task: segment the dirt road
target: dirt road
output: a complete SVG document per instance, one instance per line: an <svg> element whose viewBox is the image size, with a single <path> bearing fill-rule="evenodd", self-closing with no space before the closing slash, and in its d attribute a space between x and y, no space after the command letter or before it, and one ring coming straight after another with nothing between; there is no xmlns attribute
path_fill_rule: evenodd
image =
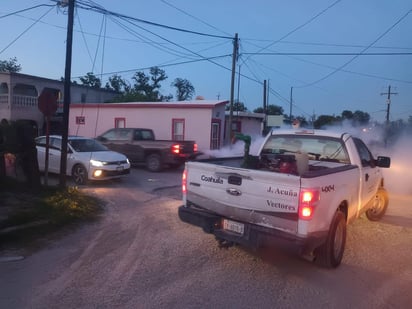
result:
<svg viewBox="0 0 412 309"><path fill-rule="evenodd" d="M85 189L107 200L106 211L100 220L91 224L74 228L59 237L51 239L45 246L19 261L0 263L0 308L410 308L412 301L412 212L409 203L412 196L393 195L388 213L382 222L370 222L363 217L349 226L347 244L342 265L334 270L322 269L308 262L281 252L271 251L252 252L240 247L219 250L213 237L194 227L181 222L178 217L180 173L176 172L162 174L151 174L135 169L131 176L133 180L93 186ZM157 187L170 187L166 189L153 191Z"/></svg>

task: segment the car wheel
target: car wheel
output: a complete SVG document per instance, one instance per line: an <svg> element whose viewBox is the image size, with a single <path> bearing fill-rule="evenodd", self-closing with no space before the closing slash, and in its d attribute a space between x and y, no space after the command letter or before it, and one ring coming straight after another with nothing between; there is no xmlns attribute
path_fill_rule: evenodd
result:
<svg viewBox="0 0 412 309"><path fill-rule="evenodd" d="M329 268L335 268L340 265L342 260L345 247L346 239L346 221L344 213L342 211L338 210L335 214L330 227L326 241L322 246L318 247L315 251L315 261L318 265Z"/></svg>
<svg viewBox="0 0 412 309"><path fill-rule="evenodd" d="M156 172L157 172L161 171L162 167L162 165L161 158L159 154L150 154L146 159L146 167L147 167L149 171Z"/></svg>
<svg viewBox="0 0 412 309"><path fill-rule="evenodd" d="M74 180L75 183L79 185L83 185L87 183L88 178L88 174L86 169L83 165L79 164L77 164L73 167L72 172L72 176Z"/></svg>
<svg viewBox="0 0 412 309"><path fill-rule="evenodd" d="M366 211L366 217L371 221L377 221L381 219L384 215L386 212L388 206L389 200L388 195L385 189L382 188L381 187L375 195L373 202L372 207Z"/></svg>

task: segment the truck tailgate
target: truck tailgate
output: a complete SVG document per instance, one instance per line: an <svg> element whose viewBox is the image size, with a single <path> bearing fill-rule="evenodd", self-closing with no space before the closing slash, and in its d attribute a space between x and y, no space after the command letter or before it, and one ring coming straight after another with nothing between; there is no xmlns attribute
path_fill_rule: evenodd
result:
<svg viewBox="0 0 412 309"><path fill-rule="evenodd" d="M297 233L300 177L292 175L276 173L276 183L271 172L215 165L209 163L193 162L187 162L186 166L187 172L187 187L186 204L205 209L234 220L287 231L291 233Z"/></svg>

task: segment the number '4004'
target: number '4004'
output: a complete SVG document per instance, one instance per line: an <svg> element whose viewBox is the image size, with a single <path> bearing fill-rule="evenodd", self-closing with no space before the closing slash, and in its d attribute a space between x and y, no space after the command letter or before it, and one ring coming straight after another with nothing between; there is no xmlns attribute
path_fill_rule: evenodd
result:
<svg viewBox="0 0 412 309"><path fill-rule="evenodd" d="M322 192L328 192L335 191L335 189L334 185L329 185L321 188Z"/></svg>

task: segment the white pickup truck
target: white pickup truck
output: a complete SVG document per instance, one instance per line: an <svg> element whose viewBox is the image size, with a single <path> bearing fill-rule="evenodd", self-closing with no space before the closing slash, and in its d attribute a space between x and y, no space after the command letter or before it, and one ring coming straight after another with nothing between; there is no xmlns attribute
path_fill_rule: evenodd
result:
<svg viewBox="0 0 412 309"><path fill-rule="evenodd" d="M375 159L363 141L346 133L342 134L319 130L300 130L275 130L268 134L259 151L258 156L249 156L249 140L245 138L245 156L234 158L217 158L186 162L182 183L183 205L179 207L179 217L182 221L201 227L205 232L214 234L221 246L239 244L256 248L269 245L285 245L289 248L294 248L298 254L328 268L334 268L340 265L345 248L347 224L365 212L368 219L374 221L381 219L388 207L388 196L384 188L384 182L381 167L390 167L390 157L379 156Z"/></svg>

